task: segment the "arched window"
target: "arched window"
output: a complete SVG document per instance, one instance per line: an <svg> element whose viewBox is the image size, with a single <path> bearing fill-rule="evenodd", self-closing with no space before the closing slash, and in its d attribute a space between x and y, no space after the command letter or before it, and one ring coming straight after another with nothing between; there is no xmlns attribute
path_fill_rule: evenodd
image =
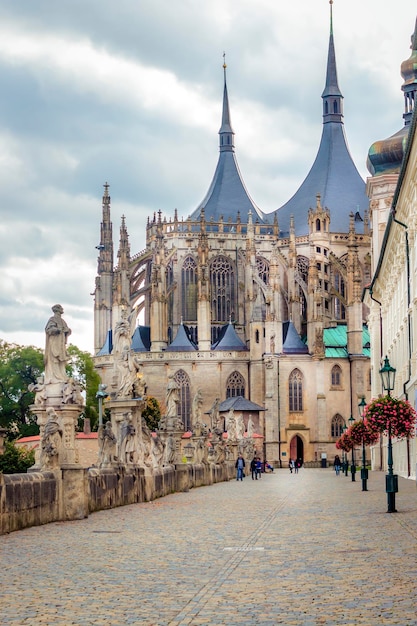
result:
<svg viewBox="0 0 417 626"><path fill-rule="evenodd" d="M325 101L325 114L328 114L328 103L329 102Z"/></svg>
<svg viewBox="0 0 417 626"><path fill-rule="evenodd" d="M191 426L191 410L190 387L190 381L189 377L186 372L182 370L178 370L174 375L174 379L177 384L179 388L179 398L178 413L184 425L186 431L190 430Z"/></svg>
<svg viewBox="0 0 417 626"><path fill-rule="evenodd" d="M332 419L331 424L331 437L334 438L338 438L342 435L344 426L345 426L345 421L341 415L340 414L336 414Z"/></svg>
<svg viewBox="0 0 417 626"><path fill-rule="evenodd" d="M245 397L245 382L243 376L239 372L235 371L227 378L226 398L228 398L240 396Z"/></svg>
<svg viewBox="0 0 417 626"><path fill-rule="evenodd" d="M269 284L269 264L268 262L265 258L261 257L257 257L256 260L258 274L262 281L267 285Z"/></svg>
<svg viewBox="0 0 417 626"><path fill-rule="evenodd" d="M168 323L171 324L173 323L174 293L173 287L174 281L174 275L172 263L169 263L166 269L166 284L168 296L167 300L168 318Z"/></svg>
<svg viewBox="0 0 417 626"><path fill-rule="evenodd" d="M334 289L341 297L334 297L334 316L336 320L346 320L346 311L344 302L346 293L345 282L343 276L338 270L334 270Z"/></svg>
<svg viewBox="0 0 417 626"><path fill-rule="evenodd" d="M235 293L235 273L231 262L225 255L219 255L213 259L210 265L211 298L212 312L212 321L225 323L234 318L236 310Z"/></svg>
<svg viewBox="0 0 417 626"><path fill-rule="evenodd" d="M195 261L191 256L187 256L184 261L182 267L182 314L184 322L195 322L197 319L197 266Z"/></svg>
<svg viewBox="0 0 417 626"><path fill-rule="evenodd" d="M334 387L340 387L342 383L342 371L339 365L334 365L331 371L331 386Z"/></svg>
<svg viewBox="0 0 417 626"><path fill-rule="evenodd" d="M338 105L337 100L334 100L333 105L333 112L336 113L338 112Z"/></svg>
<svg viewBox="0 0 417 626"><path fill-rule="evenodd" d="M294 369L289 378L289 411L296 412L303 411L303 378L302 374L299 369Z"/></svg>
<svg viewBox="0 0 417 626"><path fill-rule="evenodd" d="M317 218L316 221L316 231L321 231L321 222L319 218Z"/></svg>

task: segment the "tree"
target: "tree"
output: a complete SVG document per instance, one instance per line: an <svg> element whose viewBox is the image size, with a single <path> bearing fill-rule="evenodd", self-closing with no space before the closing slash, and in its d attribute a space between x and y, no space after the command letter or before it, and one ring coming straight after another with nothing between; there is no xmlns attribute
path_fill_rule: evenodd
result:
<svg viewBox="0 0 417 626"><path fill-rule="evenodd" d="M35 453L33 449L29 449L25 447L19 448L12 442L6 441L4 445L4 453L0 457L0 473L8 474L21 473L26 473L28 468L32 466L35 462Z"/></svg>
<svg viewBox="0 0 417 626"><path fill-rule="evenodd" d="M99 384L101 380L99 375L94 368L94 363L91 354L82 350L71 344L69 344L67 351L71 358L67 366L67 371L68 375L78 382L85 391L85 407L80 417L80 426L82 429L82 424L85 419L89 419L92 430L97 430L98 426L98 403L96 396Z"/></svg>
<svg viewBox="0 0 417 626"><path fill-rule="evenodd" d="M44 369L43 350L30 346L21 346L0 340L0 425L8 429L9 433L15 438L21 436L27 436L40 433L36 422L36 418L30 411L29 407L34 401L34 393L28 390L29 385L34 384L41 375Z"/></svg>
<svg viewBox="0 0 417 626"><path fill-rule="evenodd" d="M155 431L158 427L159 422L161 417L161 412L159 404L157 399L152 396L148 396L146 402L146 406L142 413L142 417L144 418L147 425L151 431Z"/></svg>

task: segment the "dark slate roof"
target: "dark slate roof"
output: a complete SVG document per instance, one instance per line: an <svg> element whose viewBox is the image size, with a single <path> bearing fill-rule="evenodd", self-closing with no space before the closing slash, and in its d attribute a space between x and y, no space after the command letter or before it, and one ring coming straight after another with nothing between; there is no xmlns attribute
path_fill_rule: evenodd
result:
<svg viewBox="0 0 417 626"><path fill-rule="evenodd" d="M234 134L231 123L226 80L226 73L224 79L224 90L223 101L222 124L219 131L220 141L220 153L214 176L206 196L191 215L192 220L199 219L201 211L204 207L206 220L218 222L222 216L224 222L236 222L239 212L242 223L248 223L248 213L252 213L254 221L263 222L264 217L261 210L255 204L248 192L244 183L235 157Z"/></svg>
<svg viewBox="0 0 417 626"><path fill-rule="evenodd" d="M131 345L131 349L135 352L146 352L150 350L150 327L144 326L138 326L135 330L132 339Z"/></svg>
<svg viewBox="0 0 417 626"><path fill-rule="evenodd" d="M290 217L294 216L295 236L308 235L308 210L316 206L316 198L319 193L321 199L321 207L330 209L330 232L349 232L350 213L359 214L356 224L356 232L363 232L363 215L369 204L365 189L365 183L361 177L353 161L348 148L343 125L343 97L338 85L332 23L332 16L331 23L325 88L322 94L323 104L323 127L321 141L316 158L307 176L296 193L278 210L277 214L281 237L288 236L290 228Z"/></svg>
<svg viewBox="0 0 417 626"><path fill-rule="evenodd" d="M244 342L240 339L235 330L233 325L230 321L222 330L219 338L217 342L211 346L211 350L221 350L240 351L244 351L248 350L248 349Z"/></svg>
<svg viewBox="0 0 417 626"><path fill-rule="evenodd" d="M218 408L220 412L225 412L231 409L235 411L265 411L266 409L257 404L250 401L241 396L237 396L235 397L229 398L220 403Z"/></svg>
<svg viewBox="0 0 417 626"><path fill-rule="evenodd" d="M101 356L111 354L113 346L112 341L112 331L110 328L107 333L106 339L104 344L97 354L97 356Z"/></svg>
<svg viewBox="0 0 417 626"><path fill-rule="evenodd" d="M329 358L348 358L347 339L347 325L343 324L335 327L324 329L323 338L325 349L325 356ZM370 337L368 328L364 324L362 335L362 354L365 356L370 357Z"/></svg>
<svg viewBox="0 0 417 626"><path fill-rule="evenodd" d="M182 322L178 328L176 336L170 345L166 349L166 351L194 351L197 349L190 339Z"/></svg>
<svg viewBox="0 0 417 626"><path fill-rule="evenodd" d="M285 333L285 336L283 344L283 353L288 354L303 354L308 353L308 348L304 342L301 339L293 323L290 321L283 325L283 333Z"/></svg>

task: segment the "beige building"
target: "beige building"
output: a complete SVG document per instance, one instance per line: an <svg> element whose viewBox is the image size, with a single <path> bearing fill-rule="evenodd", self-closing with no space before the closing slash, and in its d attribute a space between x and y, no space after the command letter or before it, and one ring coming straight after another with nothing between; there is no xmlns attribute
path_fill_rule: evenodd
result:
<svg viewBox="0 0 417 626"><path fill-rule="evenodd" d="M396 369L396 383L392 395L407 400L416 407L417 371L416 353L417 339L416 308L417 296L417 159L416 124L414 104L417 91L417 27L412 38L411 55L401 66L405 107L403 116L404 126L390 138L374 143L369 152L368 167L372 175L366 183L370 201L373 236L372 240L373 278L364 298L370 308L369 325L372 345L371 360L372 396L376 397L382 392L379 372L384 357L388 356L391 366ZM403 476L416 476L416 443L414 439L409 441L393 441L394 471ZM372 449L373 467L387 469L386 440Z"/></svg>
<svg viewBox="0 0 417 626"><path fill-rule="evenodd" d="M332 460L336 452L335 443L348 419L358 415L358 402L363 396L370 397L369 338L366 322L368 311L362 300L362 291L371 279L371 235L366 188L349 153L344 130L343 97L338 84L333 33L331 25L323 94L322 138L314 163L304 182L291 199L271 215L262 212L249 195L238 167L224 65L223 105L219 135L219 161L205 197L187 217L159 213L150 218L146 227L146 249L131 256L126 220L122 218L116 265L114 255L109 187L106 183L103 199L97 278L95 288L95 364L113 400L118 397L123 367L131 362L146 382L148 395L156 396L164 412L168 382L174 379L179 389L178 413L186 430L195 428L195 398L201 398L201 410L211 429L210 412L215 403L238 395L266 409L254 415L255 429L264 439L264 456L278 464L297 457L308 463L320 462L323 457ZM130 328L129 343L122 348L121 328Z"/></svg>

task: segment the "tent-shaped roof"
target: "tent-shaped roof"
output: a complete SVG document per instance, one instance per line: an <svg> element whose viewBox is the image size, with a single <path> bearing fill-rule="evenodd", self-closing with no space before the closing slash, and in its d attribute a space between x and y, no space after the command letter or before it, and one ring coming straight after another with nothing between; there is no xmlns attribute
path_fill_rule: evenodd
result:
<svg viewBox="0 0 417 626"><path fill-rule="evenodd" d="M228 324L224 326L221 332L219 340L214 344L211 347L212 350L222 350L241 351L245 351L248 349L242 340L238 336L233 325L230 321Z"/></svg>
<svg viewBox="0 0 417 626"><path fill-rule="evenodd" d="M150 347L150 328L146 326L138 326L135 330L132 339L131 345L131 349L135 352L145 352L149 351Z"/></svg>
<svg viewBox="0 0 417 626"><path fill-rule="evenodd" d="M257 404L252 402L248 400L242 396L236 396L227 399L220 403L218 408L220 412L225 412L231 409L235 411L265 411L266 409Z"/></svg>
<svg viewBox="0 0 417 626"><path fill-rule="evenodd" d="M308 348L306 344L302 341L293 323L290 321L283 325L283 332L287 331L286 332L283 344L283 353L288 354L303 354L308 353Z"/></svg>
<svg viewBox="0 0 417 626"><path fill-rule="evenodd" d="M112 339L112 331L110 328L107 333L105 342L104 344L97 354L97 356L101 356L111 354L113 348Z"/></svg>
<svg viewBox="0 0 417 626"><path fill-rule="evenodd" d="M176 336L170 345L166 349L166 351L194 351L198 348L192 343L182 322L181 323L178 328Z"/></svg>

